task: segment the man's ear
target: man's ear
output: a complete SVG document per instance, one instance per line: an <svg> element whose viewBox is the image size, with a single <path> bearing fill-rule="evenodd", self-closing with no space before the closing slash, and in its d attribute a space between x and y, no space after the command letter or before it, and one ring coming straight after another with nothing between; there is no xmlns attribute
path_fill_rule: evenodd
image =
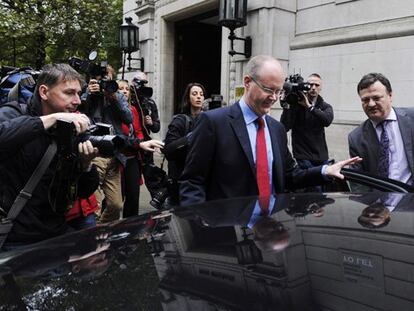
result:
<svg viewBox="0 0 414 311"><path fill-rule="evenodd" d="M39 95L42 100L46 100L49 98L47 97L48 87L45 85L40 85L38 91L39 89Z"/></svg>
<svg viewBox="0 0 414 311"><path fill-rule="evenodd" d="M245 75L243 79L243 82L244 86L246 89L249 88L250 82L251 82L251 78L247 75Z"/></svg>

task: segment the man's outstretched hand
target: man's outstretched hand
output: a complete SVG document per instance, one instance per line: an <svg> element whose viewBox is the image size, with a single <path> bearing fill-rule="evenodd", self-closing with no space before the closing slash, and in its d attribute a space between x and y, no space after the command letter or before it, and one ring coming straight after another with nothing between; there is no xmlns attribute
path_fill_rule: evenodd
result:
<svg viewBox="0 0 414 311"><path fill-rule="evenodd" d="M348 165L350 165L361 162L362 160L363 159L358 156L346 160L340 161L334 164L328 166L326 170L326 175L332 177L338 178L340 179L344 179L344 177L340 172L342 168Z"/></svg>
<svg viewBox="0 0 414 311"><path fill-rule="evenodd" d="M150 141L146 141L140 142L139 147L144 150L147 151L152 152L156 152L154 151L160 152L160 148L161 150L164 146L164 143L158 140L148 140Z"/></svg>

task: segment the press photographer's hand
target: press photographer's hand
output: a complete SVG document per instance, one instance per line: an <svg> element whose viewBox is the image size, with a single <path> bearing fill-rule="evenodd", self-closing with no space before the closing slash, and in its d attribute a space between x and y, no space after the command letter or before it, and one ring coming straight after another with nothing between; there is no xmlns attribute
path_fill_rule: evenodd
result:
<svg viewBox="0 0 414 311"><path fill-rule="evenodd" d="M151 116L147 115L146 117L145 115L145 125L149 125L152 126L153 124L153 122Z"/></svg>
<svg viewBox="0 0 414 311"><path fill-rule="evenodd" d="M96 79L92 79L89 81L88 88L89 92L92 93L96 93L100 92L100 87L97 80Z"/></svg>
<svg viewBox="0 0 414 311"><path fill-rule="evenodd" d="M311 103L310 105L308 98L305 93L304 93L301 91L299 91L298 94L300 98L299 97L298 103L304 107L307 108L311 107Z"/></svg>
<svg viewBox="0 0 414 311"><path fill-rule="evenodd" d="M88 140L87 141L79 143L78 148L79 155L83 170L88 172L91 168L91 161L97 156L99 152L98 148L94 147L93 147L92 143Z"/></svg>
<svg viewBox="0 0 414 311"><path fill-rule="evenodd" d="M40 117L43 123L45 129L47 130L56 124L57 120L61 120L69 122L73 122L74 125L76 130L77 134L85 132L89 127L90 125L90 120L85 114L75 113L70 113L65 112L61 113L55 113L43 116Z"/></svg>

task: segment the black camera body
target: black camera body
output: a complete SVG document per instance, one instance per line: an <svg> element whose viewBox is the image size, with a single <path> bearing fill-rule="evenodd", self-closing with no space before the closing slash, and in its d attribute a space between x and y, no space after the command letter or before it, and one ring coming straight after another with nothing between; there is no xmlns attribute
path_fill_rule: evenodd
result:
<svg viewBox="0 0 414 311"><path fill-rule="evenodd" d="M104 92L104 91L111 94L115 93L119 88L118 83L115 81L104 78L100 80L98 80L98 83L100 87L100 92Z"/></svg>
<svg viewBox="0 0 414 311"><path fill-rule="evenodd" d="M79 72L87 74L93 77L100 76L104 77L107 73L106 67L107 63L102 61L100 65L96 64L89 60L77 58L78 57L70 57L68 61L69 65Z"/></svg>
<svg viewBox="0 0 414 311"><path fill-rule="evenodd" d="M307 93L311 88L309 83L304 81L304 78L299 74L294 74L287 77L283 86L284 95L282 97L280 101L283 108L285 108L284 106L297 104L301 97L299 94L299 92Z"/></svg>
<svg viewBox="0 0 414 311"><path fill-rule="evenodd" d="M202 110L205 111L216 109L221 107L223 103L223 96L219 94L212 94L210 98L206 99L203 103L203 105Z"/></svg>
<svg viewBox="0 0 414 311"><path fill-rule="evenodd" d="M173 189L174 185L174 181L170 178L166 177L162 184L162 185L158 191L153 195L152 200L148 203L150 203L150 205L159 210L165 207L164 203L167 199L167 198L172 196L175 191L175 189Z"/></svg>
<svg viewBox="0 0 414 311"><path fill-rule="evenodd" d="M148 101L152 96L153 94L153 89L144 85L148 83L148 81L146 80L142 80L134 78L131 83L131 104L138 108L138 109L141 108L144 116L148 115L151 116L152 114L152 109Z"/></svg>
<svg viewBox="0 0 414 311"><path fill-rule="evenodd" d="M152 114L152 109L148 102L148 100L147 98L143 98L140 100L140 104L142 111L143 115L146 116L151 116Z"/></svg>
<svg viewBox="0 0 414 311"><path fill-rule="evenodd" d="M122 149L125 145L125 138L119 135L112 135L112 126L104 123L97 123L94 125L90 126L88 130L82 134L76 135L75 125L71 122L62 120L58 120L57 123L56 132L58 148L58 153L59 155L70 159L77 158L78 154L78 145L80 142L91 141L92 145L98 148L100 157L112 157Z"/></svg>
<svg viewBox="0 0 414 311"><path fill-rule="evenodd" d="M100 76L102 78L98 82L100 88L100 92L106 92L111 94L116 92L118 89L118 85L116 81L107 79L105 78L107 74L107 62L103 61L99 64L94 63L93 60L95 60L97 56L96 52L91 52L88 60L75 57L70 57L68 61L69 65L79 72L86 74L90 77L96 77Z"/></svg>

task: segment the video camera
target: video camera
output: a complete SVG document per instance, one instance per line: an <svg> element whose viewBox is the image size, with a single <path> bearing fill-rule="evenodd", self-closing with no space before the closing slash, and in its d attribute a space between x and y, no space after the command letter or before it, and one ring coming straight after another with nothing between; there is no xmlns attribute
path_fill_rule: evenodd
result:
<svg viewBox="0 0 414 311"><path fill-rule="evenodd" d="M134 78L131 83L131 104L135 106L135 107L139 107L140 106L145 117L147 115L151 116L152 112L152 109L148 102L148 100L152 97L153 93L153 89L144 85L148 83L148 81L147 80L143 80L136 78Z"/></svg>
<svg viewBox="0 0 414 311"><path fill-rule="evenodd" d="M100 76L102 78L98 80L99 87L101 92L105 91L110 94L115 93L118 89L118 85L116 81L107 79L107 62L103 60L100 64L92 63L97 57L97 51L92 51L89 55L88 60L83 60L79 58L75 57L70 57L68 61L69 65L79 72L86 74L90 77L96 77Z"/></svg>
<svg viewBox="0 0 414 311"><path fill-rule="evenodd" d="M206 99L203 103L203 105L202 110L205 111L216 109L221 107L223 102L223 96L219 94L212 94L210 98Z"/></svg>
<svg viewBox="0 0 414 311"><path fill-rule="evenodd" d="M58 148L58 155L71 159L76 158L78 154L78 145L80 142L91 141L92 145L98 148L100 156L105 157L112 157L124 147L126 143L125 138L119 135L112 135L112 126L108 124L100 123L90 126L87 131L78 135L76 133L74 122L59 120L57 122L56 132Z"/></svg>
<svg viewBox="0 0 414 311"><path fill-rule="evenodd" d="M283 88L284 93L280 100L282 108L288 107L288 105L292 105L297 104L301 97L298 92L304 92L304 93L308 92L311 88L310 84L304 81L304 78L299 74L294 74L286 78Z"/></svg>

